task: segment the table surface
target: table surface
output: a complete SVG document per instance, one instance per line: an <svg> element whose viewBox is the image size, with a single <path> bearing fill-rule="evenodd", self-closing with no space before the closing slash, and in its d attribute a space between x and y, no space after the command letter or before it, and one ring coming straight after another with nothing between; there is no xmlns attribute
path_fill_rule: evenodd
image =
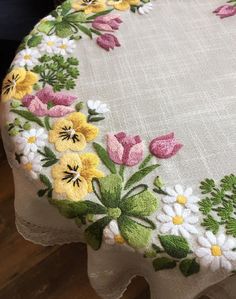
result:
<svg viewBox="0 0 236 299"><path fill-rule="evenodd" d="M14 193L12 173L3 152L2 144L0 144L0 173L1 177L0 184L0 278L0 299L78 299L99 299L90 285L87 275L87 265L86 246L82 244L73 244L61 246L43 247L29 242L23 239L16 230L14 219ZM149 299L149 292L147 284L145 280L141 278L135 278L124 295L122 299Z"/></svg>

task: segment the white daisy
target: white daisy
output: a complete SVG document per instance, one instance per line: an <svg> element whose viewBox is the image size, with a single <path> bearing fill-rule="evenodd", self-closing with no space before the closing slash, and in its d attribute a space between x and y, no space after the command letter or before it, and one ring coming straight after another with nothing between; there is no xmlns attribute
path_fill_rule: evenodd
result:
<svg viewBox="0 0 236 299"><path fill-rule="evenodd" d="M178 203L184 206L189 209L193 212L198 212L198 206L196 205L199 200L200 199L192 194L193 192L192 188L187 188L185 189L180 185L179 184L175 186L174 189L170 188L167 187L165 191L169 194L163 198L162 201L168 204L173 203Z"/></svg>
<svg viewBox="0 0 236 299"><path fill-rule="evenodd" d="M41 163L41 159L40 155L39 155L35 153L31 152L26 156L22 156L21 159L21 164L23 169L27 171L30 176L34 179L37 179L38 177L38 172L39 174L42 168Z"/></svg>
<svg viewBox="0 0 236 299"><path fill-rule="evenodd" d="M144 15L144 14L148 14L152 9L153 11L153 4L149 2L149 3L144 4L138 8L138 10L139 14Z"/></svg>
<svg viewBox="0 0 236 299"><path fill-rule="evenodd" d="M13 64L18 65L16 66L24 67L26 66L31 68L35 66L38 62L38 58L40 57L40 54L38 50L34 48L26 48L18 53L15 58L13 62Z"/></svg>
<svg viewBox="0 0 236 299"><path fill-rule="evenodd" d="M232 250L236 247L235 239L229 237L228 239L223 233L216 236L210 231L205 232L205 237L201 236L197 239L200 246L196 249L195 253L198 257L201 264L206 267L210 267L211 270L214 271L218 270L219 268L223 268L229 271L233 270L232 269L232 265L231 261L236 261L236 252Z"/></svg>
<svg viewBox="0 0 236 299"><path fill-rule="evenodd" d="M103 103L99 100L94 100L96 101L90 100L88 100L87 103L88 108L91 110L92 110L97 113L106 113L110 111L108 107L107 108L107 104Z"/></svg>
<svg viewBox="0 0 236 299"><path fill-rule="evenodd" d="M45 52L49 54L56 53L58 45L60 39L58 37L54 36L47 36L45 35L40 45L39 46L39 50L43 52Z"/></svg>
<svg viewBox="0 0 236 299"><path fill-rule="evenodd" d="M198 222L198 218L196 216L192 216L191 214L191 210L185 208L176 202L172 207L168 205L164 205L163 208L164 213L157 215L157 221L158 219L162 223L160 227L160 232L163 233L169 233L173 235L181 235L186 238L190 238L190 234L197 234L198 232L196 228L193 224L195 224Z"/></svg>
<svg viewBox="0 0 236 299"><path fill-rule="evenodd" d="M45 132L43 128L41 128L37 130L36 129L32 129L28 131L23 131L20 136L19 134L15 139L15 141L17 145L18 150L24 154L25 155L29 154L29 152L36 152L37 150L45 145L45 139L47 139L47 134L45 134Z"/></svg>
<svg viewBox="0 0 236 299"><path fill-rule="evenodd" d="M71 54L74 50L76 46L76 44L74 40L70 40L69 38L62 38L64 39L59 39L58 42L56 50L55 48L55 53L65 56L67 54Z"/></svg>
<svg viewBox="0 0 236 299"><path fill-rule="evenodd" d="M103 238L105 242L106 243L110 245L119 244L124 244L125 242L125 241L121 235L119 229L118 225L116 220L113 220L104 228L103 233Z"/></svg>

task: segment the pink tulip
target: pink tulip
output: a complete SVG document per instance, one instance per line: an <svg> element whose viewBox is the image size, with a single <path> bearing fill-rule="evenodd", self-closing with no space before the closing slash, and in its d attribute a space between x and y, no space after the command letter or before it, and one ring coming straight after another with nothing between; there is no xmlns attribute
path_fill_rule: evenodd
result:
<svg viewBox="0 0 236 299"><path fill-rule="evenodd" d="M98 29L96 30L106 31L110 31L117 30L119 29L119 25L123 22L122 21L118 15L107 15L105 16L100 16L96 17L92 23L93 28Z"/></svg>
<svg viewBox="0 0 236 299"><path fill-rule="evenodd" d="M97 44L104 49L108 51L111 49L113 49L120 46L120 44L118 40L114 35L107 33L100 35L97 39Z"/></svg>
<svg viewBox="0 0 236 299"><path fill-rule="evenodd" d="M140 137L141 136L129 136L125 134L127 133L121 132L116 134L111 134L111 133L107 135L107 147L109 156L111 160L117 164L129 166L133 166L137 164L142 160L143 156L143 143Z"/></svg>
<svg viewBox="0 0 236 299"><path fill-rule="evenodd" d="M174 137L174 133L169 133L169 134L162 136L156 138L151 141L150 146L150 152L155 156L158 158L165 159L169 158L176 154L182 147L183 145L177 142L175 138Z"/></svg>
<svg viewBox="0 0 236 299"><path fill-rule="evenodd" d="M212 12L214 13L221 18L225 18L227 17L234 16L236 13L236 6L232 6L232 5L225 4L225 5L219 7L214 11Z"/></svg>
<svg viewBox="0 0 236 299"><path fill-rule="evenodd" d="M64 92L54 92L51 86L46 86L35 94L36 95L27 95L23 98L22 102L24 106L28 108L29 111L38 116L43 116L60 117L65 115L74 111L75 109L71 107L67 107L69 106L73 103L76 98L76 97L68 94Z"/></svg>

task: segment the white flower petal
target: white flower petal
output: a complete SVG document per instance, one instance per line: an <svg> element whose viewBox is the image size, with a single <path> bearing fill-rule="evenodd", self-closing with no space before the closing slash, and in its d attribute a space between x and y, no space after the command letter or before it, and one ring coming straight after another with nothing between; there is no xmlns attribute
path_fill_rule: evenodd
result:
<svg viewBox="0 0 236 299"><path fill-rule="evenodd" d="M223 251L223 255L229 260L234 260L232 261L236 260L236 252L230 251Z"/></svg>
<svg viewBox="0 0 236 299"><path fill-rule="evenodd" d="M187 197L189 197L193 192L192 188L190 187L189 187L184 191L183 195Z"/></svg>
<svg viewBox="0 0 236 299"><path fill-rule="evenodd" d="M227 270L227 271L231 271L232 270L232 266L230 262L223 256L221 256L220 259L221 267Z"/></svg>
<svg viewBox="0 0 236 299"><path fill-rule="evenodd" d="M224 234L219 234L217 238L217 245L219 245L221 247L225 242L226 237L225 236Z"/></svg>
<svg viewBox="0 0 236 299"><path fill-rule="evenodd" d="M209 248L199 247L201 248L198 248L195 252L196 255L200 258L201 258L207 255L211 255L211 252Z"/></svg>
<svg viewBox="0 0 236 299"><path fill-rule="evenodd" d="M236 244L235 246L235 240L231 238L227 238L229 239L222 245L222 249L225 250L229 250L235 248Z"/></svg>
<svg viewBox="0 0 236 299"><path fill-rule="evenodd" d="M198 232L198 231L193 225L186 223L184 223L183 226L186 230L192 234L197 234Z"/></svg>
<svg viewBox="0 0 236 299"><path fill-rule="evenodd" d="M166 203L173 203L177 200L176 199L175 197L168 196L164 196L162 199L163 202Z"/></svg>
<svg viewBox="0 0 236 299"><path fill-rule="evenodd" d="M198 236L198 241L201 246L202 244L202 246L207 248L211 248L211 244L205 237L201 236L199 238Z"/></svg>
<svg viewBox="0 0 236 299"><path fill-rule="evenodd" d="M179 230L181 234L184 238L189 238L190 236L189 232L182 226L179 226Z"/></svg>
<svg viewBox="0 0 236 299"><path fill-rule="evenodd" d="M173 235L177 235L178 237L179 233L179 226L177 225L172 225L171 234Z"/></svg>
<svg viewBox="0 0 236 299"><path fill-rule="evenodd" d="M114 220L112 220L109 224L108 226L110 230L111 230L114 235L118 235L120 233L119 230L117 222Z"/></svg>
<svg viewBox="0 0 236 299"><path fill-rule="evenodd" d="M195 224L199 221L198 217L194 216L191 216L187 218L186 221L186 222L191 224Z"/></svg>
<svg viewBox="0 0 236 299"><path fill-rule="evenodd" d="M176 215L181 216L182 216L183 211L183 207L179 204L177 203L174 204L174 209L176 213Z"/></svg>
<svg viewBox="0 0 236 299"><path fill-rule="evenodd" d="M214 272L220 268L220 257L219 256L215 256L212 261L210 267L210 269Z"/></svg>
<svg viewBox="0 0 236 299"><path fill-rule="evenodd" d="M176 216L175 215L174 211L173 211L172 207L171 207L168 205L164 205L163 208L164 212L168 215L172 217Z"/></svg>
<svg viewBox="0 0 236 299"><path fill-rule="evenodd" d="M217 243L215 235L210 231L207 231L205 234L207 238L212 245L216 245Z"/></svg>
<svg viewBox="0 0 236 299"><path fill-rule="evenodd" d="M183 195L184 193L183 187L179 184L178 183L175 187L176 192L180 195Z"/></svg>
<svg viewBox="0 0 236 299"><path fill-rule="evenodd" d="M172 188L168 187L166 187L165 190L170 196L172 196L176 197L178 195Z"/></svg>
<svg viewBox="0 0 236 299"><path fill-rule="evenodd" d="M158 220L162 222L171 222L172 219L173 218L167 215L162 213L162 214L157 215L156 219L157 217L157 221Z"/></svg>
<svg viewBox="0 0 236 299"><path fill-rule="evenodd" d="M215 258L211 255L205 255L200 261L203 266L208 267L214 259Z"/></svg>
<svg viewBox="0 0 236 299"><path fill-rule="evenodd" d="M199 211L199 207L196 205L189 203L188 203L184 206L186 206L186 208L190 209L193 213L197 213Z"/></svg>
<svg viewBox="0 0 236 299"><path fill-rule="evenodd" d="M160 232L164 234L165 233L169 232L171 229L173 225L171 222L166 223L162 224L160 228Z"/></svg>

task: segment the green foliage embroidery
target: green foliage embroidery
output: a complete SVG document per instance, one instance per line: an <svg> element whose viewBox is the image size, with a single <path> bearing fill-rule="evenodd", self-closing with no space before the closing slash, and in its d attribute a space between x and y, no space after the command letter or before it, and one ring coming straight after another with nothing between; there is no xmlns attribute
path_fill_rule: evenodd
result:
<svg viewBox="0 0 236 299"><path fill-rule="evenodd" d="M159 257L161 258L157 258L153 260L153 266L155 271L158 271L167 269L171 269L175 268L177 264L176 261L167 257Z"/></svg>
<svg viewBox="0 0 236 299"><path fill-rule="evenodd" d="M172 257L180 259L183 258L185 258L188 254L190 250L189 246L186 240L182 236L168 235L159 235L159 238L160 242L164 249L166 253Z"/></svg>
<svg viewBox="0 0 236 299"><path fill-rule="evenodd" d="M182 274L186 277L187 277L194 274L199 272L200 270L200 266L196 261L195 259L185 259L181 261L179 265L179 268Z"/></svg>
<svg viewBox="0 0 236 299"><path fill-rule="evenodd" d="M110 159L108 154L106 150L99 144L94 142L93 145L94 148L97 154L105 166L109 169L111 173L116 174L116 169L115 165L111 159Z"/></svg>
<svg viewBox="0 0 236 299"><path fill-rule="evenodd" d="M14 121L7 124L7 129L9 136L15 136L22 132L26 130L30 130L31 128L31 124L27 121L23 123L22 122L19 118L15 118Z"/></svg>
<svg viewBox="0 0 236 299"><path fill-rule="evenodd" d="M233 236L236 236L236 228L234 219L236 212L236 177L233 173L222 178L218 187L215 181L211 179L207 179L200 183L200 188L203 194L207 196L199 202L199 209L202 213L204 217L203 216L202 226L206 227L207 230L211 230L215 234L218 232L221 225L224 225L226 229L226 233Z"/></svg>
<svg viewBox="0 0 236 299"><path fill-rule="evenodd" d="M39 177L40 181L47 187L44 189L40 189L37 194L38 194L39 197L43 197L46 193L49 198L53 197L52 196L53 188L51 183L49 179L46 175L42 174L40 174Z"/></svg>
<svg viewBox="0 0 236 299"><path fill-rule="evenodd" d="M53 86L54 91L60 91L63 89L69 90L74 88L76 84L75 81L79 75L79 71L77 67L79 63L78 59L73 57L65 58L61 55L55 55L51 56L47 55L43 55L38 61L42 64L37 65L33 68L33 72L37 73L41 76L39 82L42 82L43 87L47 84Z"/></svg>
<svg viewBox="0 0 236 299"><path fill-rule="evenodd" d="M40 153L44 158L40 161L44 162L43 167L49 167L53 165L59 161L56 156L53 152L49 147L45 146L44 148L44 152L43 152L39 150L38 149L38 153Z"/></svg>
<svg viewBox="0 0 236 299"><path fill-rule="evenodd" d="M44 127L44 125L40 118L39 118L29 111L27 110L22 110L12 109L9 111L19 115L20 116L24 118L29 121L37 123L39 126Z"/></svg>

